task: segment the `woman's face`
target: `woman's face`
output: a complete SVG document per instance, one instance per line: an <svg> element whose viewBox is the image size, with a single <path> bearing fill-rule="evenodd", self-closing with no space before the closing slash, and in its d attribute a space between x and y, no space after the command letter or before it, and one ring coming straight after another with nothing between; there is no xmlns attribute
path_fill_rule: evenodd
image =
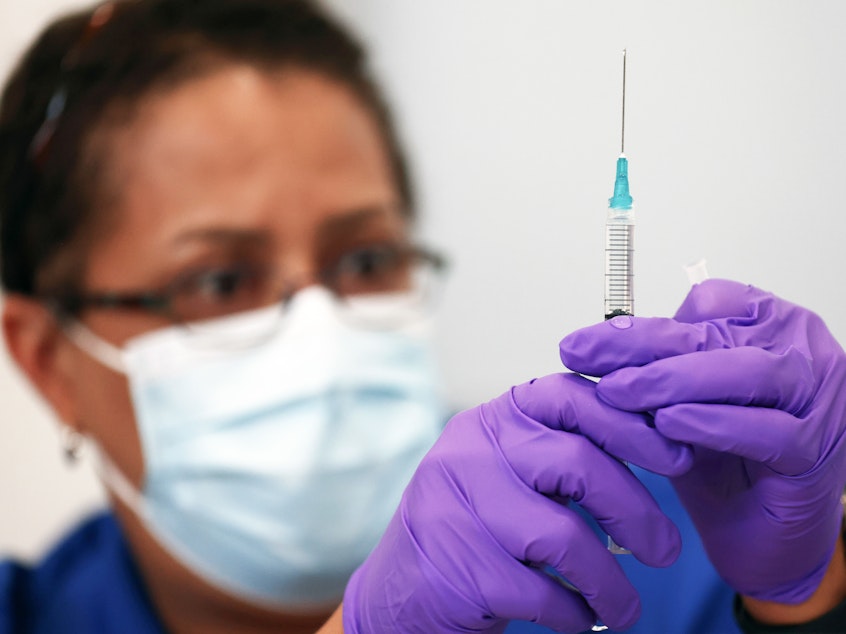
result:
<svg viewBox="0 0 846 634"><path fill-rule="evenodd" d="M313 73L291 70L274 76L246 66L232 66L145 99L128 125L110 127L99 134L107 159L102 181L102 228L88 255L81 292L135 292L159 289L189 272L246 264L271 264L287 280L304 285L315 279L316 273L349 249L366 243L402 239L407 229L400 208L399 195L383 143L371 115L345 87ZM130 480L140 487L143 477L143 462L126 379L72 346L68 350L75 424L95 439ZM82 314L82 320L100 336L119 346L134 335L172 323L165 318L137 311L92 309Z"/></svg>

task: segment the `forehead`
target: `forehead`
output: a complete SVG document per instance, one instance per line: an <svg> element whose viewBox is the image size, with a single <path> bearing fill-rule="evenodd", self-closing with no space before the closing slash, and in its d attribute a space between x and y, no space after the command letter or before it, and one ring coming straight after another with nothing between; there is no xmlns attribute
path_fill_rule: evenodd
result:
<svg viewBox="0 0 846 634"><path fill-rule="evenodd" d="M140 197L165 196L194 200L222 180L240 182L238 189L245 190L269 170L281 189L299 189L306 175L332 177L339 186L343 178L357 181L360 188L363 179L378 181L390 172L381 138L371 116L346 87L319 75L298 70L271 75L247 66L232 66L146 99L130 125L114 131L111 137L112 174L119 179L119 192L128 204Z"/></svg>
<svg viewBox="0 0 846 634"><path fill-rule="evenodd" d="M144 99L127 122L107 126L103 139L107 160L102 196L109 209L108 231L95 257L108 260L112 251L121 252L166 248L183 233L223 228L267 230L283 249L308 241L318 227L332 217L367 207L400 219L398 194L385 146L373 117L348 88L313 72L293 70L271 74L246 66L232 65Z"/></svg>

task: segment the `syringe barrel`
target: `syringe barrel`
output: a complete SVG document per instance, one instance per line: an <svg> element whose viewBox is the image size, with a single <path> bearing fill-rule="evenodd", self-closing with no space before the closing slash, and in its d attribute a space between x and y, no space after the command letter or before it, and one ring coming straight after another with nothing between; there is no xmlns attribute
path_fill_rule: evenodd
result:
<svg viewBox="0 0 846 634"><path fill-rule="evenodd" d="M606 223L605 270L605 319L622 314L634 315L634 280L633 265L634 243L634 212L631 208L627 209L609 208Z"/></svg>

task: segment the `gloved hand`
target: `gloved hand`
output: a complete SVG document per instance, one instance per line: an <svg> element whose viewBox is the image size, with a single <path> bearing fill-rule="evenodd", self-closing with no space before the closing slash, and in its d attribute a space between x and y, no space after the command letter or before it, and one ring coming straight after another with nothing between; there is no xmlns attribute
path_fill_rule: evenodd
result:
<svg viewBox="0 0 846 634"><path fill-rule="evenodd" d="M663 473L677 475L691 466L689 448L667 440L647 425L647 417L610 408L595 397L595 384L577 375L557 374L519 386L488 403L456 415L418 467L383 538L349 582L344 598L343 617L345 634L469 632L501 632L512 618L533 621L559 631L578 632L590 628L598 618L615 629L631 626L640 614L639 598L606 546L575 511L565 505L569 499L579 504L619 543L627 546L640 561L653 566L668 566L678 555L681 541L676 528L662 513L648 492L626 467L601 449ZM568 590L542 570L549 566L580 589L581 594Z"/></svg>
<svg viewBox="0 0 846 634"><path fill-rule="evenodd" d="M622 317L572 333L561 342L561 358L568 368L588 375L603 376L597 387L598 396L610 405L634 412L654 412L654 427L668 438L694 446L694 468L671 479L700 534L709 557L722 577L738 592L756 599L796 604L808 598L820 583L839 535L842 513L839 500L846 478L846 355L816 314L756 288L729 281L710 280L694 287L672 320Z"/></svg>

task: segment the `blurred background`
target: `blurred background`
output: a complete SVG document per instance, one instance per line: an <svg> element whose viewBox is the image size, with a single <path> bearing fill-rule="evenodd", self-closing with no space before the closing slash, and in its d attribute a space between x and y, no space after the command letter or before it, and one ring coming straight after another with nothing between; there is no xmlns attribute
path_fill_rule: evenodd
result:
<svg viewBox="0 0 846 634"><path fill-rule="evenodd" d="M373 65L393 104L416 176L423 239L446 252L453 264L440 315L438 340L448 396L454 407L471 406L529 378L560 370L556 342L568 332L600 320L603 314L604 220L620 146L622 48L628 49L626 148L636 212L635 307L639 316L672 315L689 288L683 266L704 257L711 275L752 283L819 312L840 341L846 341L846 297L835 279L845 269L835 263L846 235L844 192L846 119L841 112L846 92L845 2L838 0L716 0L706 3L624 0L585 3L566 0L327 0L326 4L359 33L371 50ZM35 558L69 523L103 500L89 458L71 468L63 463L58 429L47 412L1 352L0 367L0 553ZM63 0L0 2L0 74L5 76L31 38L57 13L88 4Z"/></svg>

